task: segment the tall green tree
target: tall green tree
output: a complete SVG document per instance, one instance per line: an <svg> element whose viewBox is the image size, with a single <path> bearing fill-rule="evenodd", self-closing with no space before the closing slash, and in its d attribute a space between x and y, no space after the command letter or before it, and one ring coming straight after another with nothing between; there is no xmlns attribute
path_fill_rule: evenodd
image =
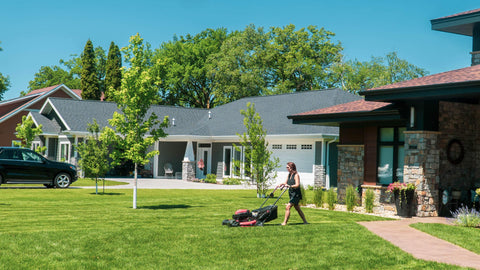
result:
<svg viewBox="0 0 480 270"><path fill-rule="evenodd" d="M104 91L105 100L112 101L112 98L110 92L119 90L121 85L122 72L121 70L122 66L121 53L118 46L112 41L109 48L106 65L105 84L105 93Z"/></svg>
<svg viewBox="0 0 480 270"><path fill-rule="evenodd" d="M216 104L212 79L208 74L211 67L209 64L208 58L219 51L222 44L227 38L227 30L223 28L217 29L207 29L194 36L188 35L179 38L175 37L173 41L163 43L155 53L154 67L157 75L161 80L159 93L162 99L162 103L190 107L213 108Z"/></svg>
<svg viewBox="0 0 480 270"><path fill-rule="evenodd" d="M81 57L82 61L81 84L82 94L82 98L88 100L100 100L101 94L98 77L96 66L95 54L94 50L93 45L90 38L85 45L83 53Z"/></svg>
<svg viewBox="0 0 480 270"><path fill-rule="evenodd" d="M14 142L14 145L20 147L28 148L30 149L34 140L38 135L42 134L42 126L41 124L36 128L32 117L24 115L22 118L22 122L17 124L16 129L16 137L21 140L18 142ZM40 146L33 150L39 153L43 153L46 149L46 146Z"/></svg>
<svg viewBox="0 0 480 270"><path fill-rule="evenodd" d="M249 25L242 31L237 31L231 34L223 43L218 53L214 54L207 60L210 67L208 76L212 78L214 85L214 94L217 105L228 103L244 97L264 95L267 87L266 80L267 79L265 59L266 45L268 42L268 34L261 28L257 28L253 25Z"/></svg>
<svg viewBox="0 0 480 270"><path fill-rule="evenodd" d="M264 32L262 28L256 28L252 25L248 26L242 31L232 33L222 45L220 52L210 58L210 74L215 86L215 97L220 104L238 99L247 96L285 93L328 88L334 86L336 82L331 75L336 64L341 61L343 48L340 43L333 41L334 33L314 26L298 29L291 24L282 28L278 27L272 27L269 32Z"/></svg>
<svg viewBox="0 0 480 270"><path fill-rule="evenodd" d="M106 56L105 51L102 47L98 46L94 48L96 64L95 65L99 88L100 96L105 92L105 88L106 66L107 59Z"/></svg>
<svg viewBox="0 0 480 270"><path fill-rule="evenodd" d="M109 152L107 143L100 140L100 128L96 120L97 119L93 119L93 123L89 123L87 129L90 134L83 143L79 143L76 148L80 156L79 163L80 168L82 169L87 177L92 177L95 179L96 189L96 194L98 194L98 183L99 179L103 179L105 184L105 176L111 167L108 161Z"/></svg>
<svg viewBox="0 0 480 270"><path fill-rule="evenodd" d="M144 45L142 37L138 34L130 38L130 44L126 47L122 49L126 62L130 67L125 70L122 79L122 83L119 91L111 92L113 99L116 103L120 112L115 112L112 119L108 121L113 128L106 127L101 135L102 139L112 143L116 146L110 157L117 163L123 159L132 161L134 165L134 184L133 207L135 210L137 199L137 183L138 167L147 163L153 156L158 154L158 151L154 151L148 152L148 148L161 137L166 137L166 133L162 130L168 126L168 117L166 116L163 121L160 121L155 113L149 111L150 106L155 103L157 99L158 83L152 73L151 62L152 52L148 43Z"/></svg>
<svg viewBox="0 0 480 270"><path fill-rule="evenodd" d="M428 73L425 69L418 67L405 60L399 58L396 52L392 52L383 57L372 57L370 61L361 62L357 60L351 60L339 65L335 69L336 71L334 76L338 76L338 86L344 90L356 93L361 90L369 89L402 81L413 79L427 75Z"/></svg>
<svg viewBox="0 0 480 270"><path fill-rule="evenodd" d="M246 161L244 166L235 166L239 168L243 167L246 174L250 176L257 186L257 195L265 196L271 182L277 175L276 170L279 166L279 159L273 156L271 151L268 150L268 143L266 140L266 131L263 127L263 121L258 113L256 112L254 104L249 102L246 110L241 110L241 113L244 117L244 124L247 130L242 134L238 134L241 146L243 146ZM236 145L234 145L237 152L242 150Z"/></svg>
<svg viewBox="0 0 480 270"><path fill-rule="evenodd" d="M332 39L335 34L322 28L319 29L315 26L310 26L296 30L295 26L291 24L282 28L278 27L271 28L269 40L267 47L266 63L267 67L268 87L273 94L320 89L331 88L335 83L329 79L331 72L331 67L336 63L341 61L343 48L339 42L335 43Z"/></svg>
<svg viewBox="0 0 480 270"><path fill-rule="evenodd" d="M42 66L39 71L35 74L34 79L29 82L29 92L36 89L39 89L59 84L64 84L68 87L72 89L80 89L81 87L80 79L68 71L60 67L55 65L56 66ZM23 96L27 93L22 93Z"/></svg>

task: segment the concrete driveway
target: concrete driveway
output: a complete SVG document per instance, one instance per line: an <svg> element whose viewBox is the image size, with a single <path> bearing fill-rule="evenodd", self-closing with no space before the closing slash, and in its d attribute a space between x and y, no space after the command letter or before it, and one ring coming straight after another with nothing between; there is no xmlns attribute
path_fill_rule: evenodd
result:
<svg viewBox="0 0 480 270"><path fill-rule="evenodd" d="M240 189L256 189L256 185L248 185L244 184L240 185L226 185L216 184L202 183L192 182L175 179L153 178L138 178L137 183L137 188L140 189L219 189L223 190ZM128 183L126 185L110 186L106 186L105 189L132 189L134 185L134 178L106 178L106 180L122 182ZM90 187L69 187L72 188L95 188L95 185ZM101 186L101 182L99 182L99 187Z"/></svg>

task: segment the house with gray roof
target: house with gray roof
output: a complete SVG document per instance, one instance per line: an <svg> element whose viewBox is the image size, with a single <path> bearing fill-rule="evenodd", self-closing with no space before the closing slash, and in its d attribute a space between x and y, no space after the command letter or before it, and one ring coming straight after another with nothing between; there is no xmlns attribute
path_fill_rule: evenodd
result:
<svg viewBox="0 0 480 270"><path fill-rule="evenodd" d="M240 111L246 109L247 103L255 104L256 111L262 118L270 149L274 156L278 157L282 166L278 169L279 181L283 181L287 174L284 164L291 160L296 163L304 185L336 186L336 165L337 161L336 146L338 139L338 127L306 125L294 125L286 116L320 108L332 106L361 99L359 96L337 89L330 89L269 96L244 98L227 104L210 109L187 108L170 106L152 106L150 110L161 119L165 116L169 116L170 124L164 131L169 135L156 142L152 149L158 150L160 154L154 157L146 167L156 177L172 176L185 179L185 164L191 164L196 178L203 178L208 174L214 174L220 179L231 177L244 177L240 175L235 175L234 160L244 161L244 151L236 151L232 144L239 144L239 134L246 131ZM78 158L74 146L88 137L87 125L95 119L101 127L106 126L117 108L115 103L108 102L54 98L48 98L39 111L30 111L35 123L43 126L43 133L36 143L47 146L47 156L51 159L64 160L75 163ZM205 165L203 169L198 167L199 161ZM165 168L174 170L165 172Z"/></svg>

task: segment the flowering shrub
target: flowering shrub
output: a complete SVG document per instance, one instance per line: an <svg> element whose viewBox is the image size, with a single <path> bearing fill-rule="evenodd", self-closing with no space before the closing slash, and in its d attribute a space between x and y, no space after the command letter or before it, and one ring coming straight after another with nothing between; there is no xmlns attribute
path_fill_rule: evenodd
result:
<svg viewBox="0 0 480 270"><path fill-rule="evenodd" d="M470 209L466 206L464 206L454 211L456 212L451 212L452 215L454 219L454 223L460 226L469 227L479 227L480 225L480 213L474 209Z"/></svg>
<svg viewBox="0 0 480 270"><path fill-rule="evenodd" d="M406 183L394 182L390 184L389 185L387 189L387 192L406 191L407 190L415 190L416 188L416 186L412 183Z"/></svg>

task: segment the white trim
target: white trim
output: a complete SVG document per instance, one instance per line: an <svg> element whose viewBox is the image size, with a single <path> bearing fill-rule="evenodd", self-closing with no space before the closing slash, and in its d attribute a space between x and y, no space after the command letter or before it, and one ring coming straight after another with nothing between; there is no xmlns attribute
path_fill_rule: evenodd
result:
<svg viewBox="0 0 480 270"><path fill-rule="evenodd" d="M20 113L33 104L37 102L42 98L46 97L56 91L63 88L65 90L66 90L67 95L71 96L73 99L82 100L80 99L82 98L77 95L69 88L63 84L62 84L46 92L44 92L28 96L28 95L24 97L17 99L15 99L8 101L9 102L19 101L28 97L35 96L31 101L24 104L11 111L2 117L0 117L0 123L1 123L9 119L18 113ZM0 105L3 104L7 104L7 102L6 103L0 103Z"/></svg>
<svg viewBox="0 0 480 270"><path fill-rule="evenodd" d="M66 121L65 121L63 117L51 102L51 98L47 98L46 102L44 104L40 110L40 113L43 114L44 110L46 110L47 106L46 108L47 104L48 104L53 111L54 111L56 115L61 121L66 128L66 131L70 131L71 129L68 125Z"/></svg>

